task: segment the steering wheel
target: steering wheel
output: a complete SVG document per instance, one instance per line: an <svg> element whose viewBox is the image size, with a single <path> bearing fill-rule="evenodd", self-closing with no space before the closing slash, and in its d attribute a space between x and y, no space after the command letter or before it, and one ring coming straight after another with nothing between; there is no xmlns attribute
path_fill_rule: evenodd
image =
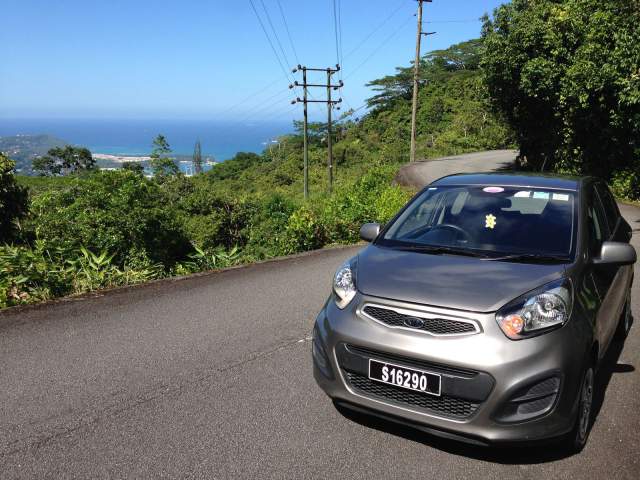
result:
<svg viewBox="0 0 640 480"><path fill-rule="evenodd" d="M432 232L439 229L449 230L453 231L462 235L466 241L470 241L471 237L469 233L460 227L459 226L447 223L439 224L432 227L430 230Z"/></svg>

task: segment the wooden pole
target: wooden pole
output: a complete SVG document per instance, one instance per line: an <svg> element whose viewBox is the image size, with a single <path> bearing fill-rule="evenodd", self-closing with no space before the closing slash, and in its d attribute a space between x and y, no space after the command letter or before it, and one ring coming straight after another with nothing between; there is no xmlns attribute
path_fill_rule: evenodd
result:
<svg viewBox="0 0 640 480"><path fill-rule="evenodd" d="M309 192L308 187L308 118L307 95L307 71L306 67L303 67L303 78L304 110L303 132L304 164L304 198L308 199Z"/></svg>
<svg viewBox="0 0 640 480"><path fill-rule="evenodd" d="M331 82L332 70L327 68L327 106L328 110L327 135L328 157L328 184L329 194L332 190L333 178L333 163L332 140L331 136L332 130L332 115L331 86Z"/></svg>
<svg viewBox="0 0 640 480"><path fill-rule="evenodd" d="M416 132L417 128L416 124L417 118L418 98L419 78L420 55L422 31L422 20L423 0L418 0L416 48L415 54L414 67L413 90L411 126L411 135L410 158L411 163L416 161Z"/></svg>

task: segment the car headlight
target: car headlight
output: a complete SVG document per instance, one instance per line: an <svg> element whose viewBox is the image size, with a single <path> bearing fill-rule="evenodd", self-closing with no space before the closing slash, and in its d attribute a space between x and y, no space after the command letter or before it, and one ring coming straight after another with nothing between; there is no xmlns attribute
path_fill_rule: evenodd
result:
<svg viewBox="0 0 640 480"><path fill-rule="evenodd" d="M347 261L336 271L333 282L333 291L335 295L335 302L339 309L343 309L348 305L355 296L356 292L356 277L355 273L356 257Z"/></svg>
<svg viewBox="0 0 640 480"><path fill-rule="evenodd" d="M496 315L496 319L500 327L507 337L513 340L518 340L538 335L560 327L566 323L570 316L573 300L573 294L571 282L567 279L562 279L547 284L532 292L526 294L503 307Z"/></svg>

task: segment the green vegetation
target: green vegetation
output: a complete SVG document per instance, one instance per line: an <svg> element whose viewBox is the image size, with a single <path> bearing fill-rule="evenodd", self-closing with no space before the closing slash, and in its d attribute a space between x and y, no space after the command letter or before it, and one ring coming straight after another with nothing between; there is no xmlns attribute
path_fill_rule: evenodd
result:
<svg viewBox="0 0 640 480"><path fill-rule="evenodd" d="M197 140L194 147L194 151L192 159L192 163L194 168L194 174L198 174L202 173L203 169L203 163L200 140Z"/></svg>
<svg viewBox="0 0 640 480"><path fill-rule="evenodd" d="M0 208L5 245L0 247L0 308L93 290L222 267L358 240L358 227L366 221L386 222L404 205L412 193L391 184L400 164L407 162L410 130L411 67L402 67L393 75L370 82L376 94L368 101L369 112L358 120L349 111L339 120L333 133L335 178L333 195L327 194L326 161L327 126L321 122L309 125L310 200L302 198L302 147L301 124L294 124L297 130L260 154L242 152L208 172L186 178L177 171L167 139L160 135L155 139L151 163L157 176L145 179L139 167L100 172L78 171L67 176L13 179L11 163L3 163ZM419 154L424 158L520 145L524 166L567 171L594 172L608 177L617 195L639 198L638 135L640 128L637 11L632 0L596 3L590 0L571 0L564 2L516 0L497 10L494 20L486 19L483 40L473 40L427 54L422 60L418 137ZM24 199L22 185L29 190L29 209ZM193 158L201 156L196 145Z"/></svg>
<svg viewBox="0 0 640 480"><path fill-rule="evenodd" d="M19 177L20 183L30 188L30 210L13 245L0 247L0 307L32 302L107 287L131 284L172 275L201 271L319 248L332 244L357 242L360 224L370 221L387 222L407 201L412 193L390 184L400 164L406 162L409 133L410 79L404 67L397 74L372 82L377 94L370 102L371 112L358 122L345 116L334 131L335 185L333 195L326 194L326 123L310 124L310 201L302 199L302 146L301 125L296 123L297 133L281 137L278 145L259 154L242 152L206 173L188 177L178 174L167 139L160 134L154 141L151 164L156 176L150 180L133 166L117 171L87 172L68 162L56 161L50 173L68 175L45 178ZM507 127L490 112L479 69L479 44L476 40L424 57L424 87L421 93L419 136L420 151L426 157L507 146L511 141ZM51 154L63 160L67 150ZM201 155L196 145L194 157Z"/></svg>
<svg viewBox="0 0 640 480"><path fill-rule="evenodd" d="M171 158L167 157L172 151L168 142L163 135L158 135L153 142L153 150L152 150L150 163L154 176L159 180L163 180L166 176L175 175L179 172L179 168Z"/></svg>
<svg viewBox="0 0 640 480"><path fill-rule="evenodd" d="M492 113L487 90L479 67L482 51L480 40L472 40L452 46L445 50L433 51L423 57L421 65L421 88L419 92L418 131L418 157L430 158L473 151L501 148L515 143L511 132L500 116ZM363 127L380 137L383 142L380 146L399 162L408 157L413 68L398 68L395 75L376 80L369 84L377 94L367 102L373 112L363 120Z"/></svg>
<svg viewBox="0 0 640 480"><path fill-rule="evenodd" d="M51 148L67 146L68 142L50 135L15 135L11 136L0 137L0 151L13 160L16 164L17 171L25 175L31 174L31 162L36 158L46 154Z"/></svg>
<svg viewBox="0 0 640 480"><path fill-rule="evenodd" d="M16 231L19 226L19 220L24 217L27 211L27 190L16 182L13 172L16 164L0 153L0 243L6 243L10 241L14 238Z"/></svg>
<svg viewBox="0 0 640 480"><path fill-rule="evenodd" d="M523 167L539 170L587 173L609 179L618 197L640 198L640 48L640 3L636 0L569 0L561 2L550 0L515 0L496 9L493 19L485 19L483 38L485 51L482 63L493 104L505 117L516 133Z"/></svg>
<svg viewBox="0 0 640 480"><path fill-rule="evenodd" d="M32 163L32 169L42 175L66 175L78 172L82 170L89 170L95 167L95 162L90 151L86 148L67 145L64 147L56 147L49 150L46 155L35 158Z"/></svg>
<svg viewBox="0 0 640 480"><path fill-rule="evenodd" d="M310 200L302 199L302 126L296 122L296 133L280 137L278 144L259 154L242 152L208 172L189 177L177 173L168 140L160 134L154 141L151 164L156 175L151 180L132 167L115 171L90 172L77 169L64 177L17 177L30 191L30 210L12 244L0 248L0 307L28 303L102 288L130 284L173 275L201 271L319 248L333 244L357 242L360 224L370 221L387 222L406 202L412 193L392 184L392 178L408 156L410 96L411 86L409 68L399 68L396 74L371 82L377 93L370 101L370 112L357 121L348 111L333 131L335 176L333 195L326 194L327 126L322 123L310 124ZM504 147L513 143L507 126L490 112L488 98L479 69L480 43L473 41L429 54L423 60L423 87L420 94L419 139L420 153L425 157ZM194 157L200 154L196 145Z"/></svg>

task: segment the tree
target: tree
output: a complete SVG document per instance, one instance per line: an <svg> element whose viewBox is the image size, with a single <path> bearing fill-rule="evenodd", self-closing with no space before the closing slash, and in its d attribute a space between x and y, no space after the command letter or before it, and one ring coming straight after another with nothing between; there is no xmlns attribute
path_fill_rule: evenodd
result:
<svg viewBox="0 0 640 480"><path fill-rule="evenodd" d="M15 163L0 152L0 242L5 243L10 241L15 233L16 221L25 215L27 211L28 194L26 189L17 184L14 174Z"/></svg>
<svg viewBox="0 0 640 480"><path fill-rule="evenodd" d="M238 152L234 157L217 165L207 173L210 179L221 180L235 178L237 178L241 173L255 165L263 163L264 159L263 157L252 152Z"/></svg>
<svg viewBox="0 0 640 480"><path fill-rule="evenodd" d="M196 174L202 173L203 169L202 168L202 163L201 144L199 140L197 140L195 144L193 158L193 165L195 173Z"/></svg>
<svg viewBox="0 0 640 480"><path fill-rule="evenodd" d="M153 141L153 148L150 161L154 176L161 180L167 176L179 174L179 170L174 161L166 156L172 152L169 143L163 135L159 134Z"/></svg>
<svg viewBox="0 0 640 480"><path fill-rule="evenodd" d="M56 147L49 150L45 156L39 157L33 160L32 165L32 169L39 172L42 175L64 175L94 168L96 162L90 151L86 148L68 145L64 147Z"/></svg>
<svg viewBox="0 0 640 480"><path fill-rule="evenodd" d="M481 56L480 39L473 39L455 44L444 50L437 50L429 52L422 57L420 68L420 79L423 84L436 83L444 83L453 73L461 71L478 71ZM383 77L370 82L366 85L372 88L377 94L367 100L367 106L372 109L389 110L398 102L407 101L412 98L413 84L413 66L396 68L396 74Z"/></svg>
<svg viewBox="0 0 640 480"><path fill-rule="evenodd" d="M494 10L493 18L485 17L483 32L484 53L481 63L493 105L503 114L516 133L522 163L532 169L594 174L608 178L622 171L638 171L640 167L640 25L640 4L635 0L567 0L562 2L550 0L515 0Z"/></svg>
<svg viewBox="0 0 640 480"><path fill-rule="evenodd" d="M124 163L122 168L125 170L131 171L140 175L144 175L144 168L141 162L130 161L125 163Z"/></svg>

